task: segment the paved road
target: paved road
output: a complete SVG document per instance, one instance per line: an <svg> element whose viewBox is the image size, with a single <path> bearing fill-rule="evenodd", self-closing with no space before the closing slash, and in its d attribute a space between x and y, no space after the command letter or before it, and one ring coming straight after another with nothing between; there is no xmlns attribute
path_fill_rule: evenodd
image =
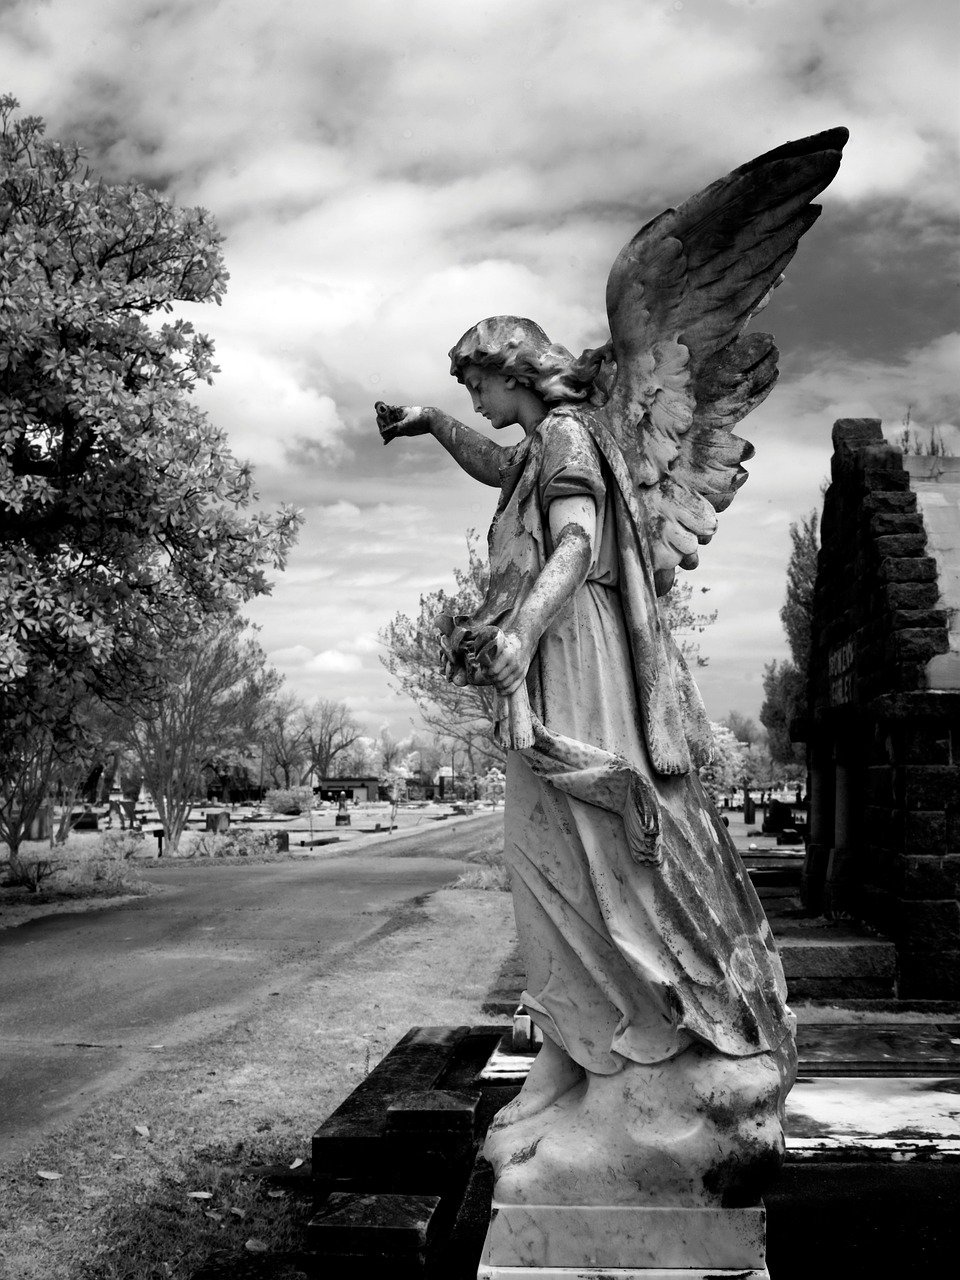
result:
<svg viewBox="0 0 960 1280"><path fill-rule="evenodd" d="M477 818L461 825L462 834L444 825L397 842L314 861L241 866L171 865L145 873L164 889L159 894L100 911L52 916L0 932L0 1159L10 1159L93 1097L123 1083L158 1062L157 1044L170 1049L240 1019L248 1006L265 992L280 990L324 968L398 924L405 904L452 881L464 866L448 856L453 842L467 850L488 839L503 815Z"/></svg>

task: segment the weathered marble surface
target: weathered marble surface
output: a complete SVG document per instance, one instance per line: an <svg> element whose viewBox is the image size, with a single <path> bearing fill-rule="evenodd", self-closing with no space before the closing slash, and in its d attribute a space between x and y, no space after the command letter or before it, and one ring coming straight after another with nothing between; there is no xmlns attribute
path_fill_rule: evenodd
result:
<svg viewBox="0 0 960 1280"><path fill-rule="evenodd" d="M682 1269L605 1267L601 1269L593 1268L550 1267L542 1268L512 1267L483 1262L478 1271L478 1280L772 1280L767 1269L722 1269L708 1268Z"/></svg>
<svg viewBox="0 0 960 1280"><path fill-rule="evenodd" d="M486 1245L499 1265L515 1267L579 1267L608 1268L628 1263L635 1268L762 1268L765 1264L765 1217L763 1209L697 1209L590 1206L524 1206L494 1203Z"/></svg>
<svg viewBox="0 0 960 1280"><path fill-rule="evenodd" d="M483 1150L496 1171L496 1201L548 1216L559 1206L751 1207L783 1158L782 1114L797 1065L782 967L758 899L698 777L713 747L704 704L658 606L680 568L691 569L746 475L741 465L753 449L730 430L768 394L776 378L777 351L770 335L745 332L820 210L811 203L836 174L848 132L835 129L784 145L742 166L643 226L615 259L605 290L611 341L576 358L527 318L495 315L471 327L450 350L451 370L494 431L520 424L525 440L506 448L432 407L376 405L382 439L431 435L476 479L501 490L488 541L489 586L475 613L438 619L446 675L457 685L492 684L502 700L501 739L508 750L505 844L528 983L522 1000L544 1035L544 1046L520 1094L493 1122ZM559 1232L550 1264L561 1274L578 1236ZM504 1269L498 1250L515 1248L499 1229L485 1263ZM668 1253L679 1244L666 1232L650 1246ZM622 1262L611 1245L608 1273Z"/></svg>
<svg viewBox="0 0 960 1280"><path fill-rule="evenodd" d="M783 1160L782 1104L793 1077L791 1060L769 1053L741 1059L718 1054L711 1047L694 1045L679 1055L655 1064L628 1063L617 1074L584 1076L548 1104L537 1108L529 1099L544 1087L542 1079L517 1097L517 1110L501 1112L488 1133L483 1153L495 1168L497 1202L534 1205L649 1205L701 1207L758 1204L763 1188Z"/></svg>

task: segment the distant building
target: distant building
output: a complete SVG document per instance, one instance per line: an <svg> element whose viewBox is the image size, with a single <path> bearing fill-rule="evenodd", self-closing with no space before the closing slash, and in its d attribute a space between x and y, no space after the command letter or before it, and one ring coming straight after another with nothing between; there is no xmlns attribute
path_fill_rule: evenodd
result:
<svg viewBox="0 0 960 1280"><path fill-rule="evenodd" d="M380 797L380 786L378 777L374 775L338 777L319 777L312 772L304 777L302 786L311 786L315 794L322 800L336 802L344 791L348 800L357 800L367 802L376 802Z"/></svg>

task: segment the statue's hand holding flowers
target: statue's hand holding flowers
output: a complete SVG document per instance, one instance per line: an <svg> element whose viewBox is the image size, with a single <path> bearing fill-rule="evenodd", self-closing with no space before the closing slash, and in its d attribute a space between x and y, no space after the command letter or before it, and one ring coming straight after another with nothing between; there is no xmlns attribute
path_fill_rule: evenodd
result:
<svg viewBox="0 0 960 1280"><path fill-rule="evenodd" d="M428 407L416 406L392 406L379 401L375 405L377 424L383 444L387 444L397 437L411 437L431 433L432 428L430 420L431 411Z"/></svg>

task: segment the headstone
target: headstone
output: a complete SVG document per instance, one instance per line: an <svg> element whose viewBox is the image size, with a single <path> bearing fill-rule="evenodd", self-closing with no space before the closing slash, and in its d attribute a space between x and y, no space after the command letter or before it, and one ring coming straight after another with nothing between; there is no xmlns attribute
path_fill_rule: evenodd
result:
<svg viewBox="0 0 960 1280"><path fill-rule="evenodd" d="M335 825L339 827L351 825L351 817L347 805L347 796L345 791L341 789L339 796L338 811L335 818Z"/></svg>

